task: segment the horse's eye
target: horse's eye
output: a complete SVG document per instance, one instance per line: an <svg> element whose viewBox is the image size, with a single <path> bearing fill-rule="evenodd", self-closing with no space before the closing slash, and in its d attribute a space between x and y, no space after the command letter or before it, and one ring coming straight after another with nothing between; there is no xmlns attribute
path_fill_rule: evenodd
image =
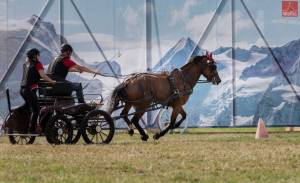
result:
<svg viewBox="0 0 300 183"><path fill-rule="evenodd" d="M217 68L217 66L216 65L212 65L209 67L213 70L216 70Z"/></svg>

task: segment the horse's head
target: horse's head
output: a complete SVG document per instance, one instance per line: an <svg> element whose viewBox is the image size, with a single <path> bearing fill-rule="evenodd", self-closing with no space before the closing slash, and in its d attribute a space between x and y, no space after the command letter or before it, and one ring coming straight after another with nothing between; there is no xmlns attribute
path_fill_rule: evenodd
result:
<svg viewBox="0 0 300 183"><path fill-rule="evenodd" d="M212 53L210 53L206 52L206 55L202 56L202 62L204 67L203 68L203 72L202 74L206 77L207 81L212 82L212 84L218 85L221 81L221 80L218 73L216 64L212 56Z"/></svg>

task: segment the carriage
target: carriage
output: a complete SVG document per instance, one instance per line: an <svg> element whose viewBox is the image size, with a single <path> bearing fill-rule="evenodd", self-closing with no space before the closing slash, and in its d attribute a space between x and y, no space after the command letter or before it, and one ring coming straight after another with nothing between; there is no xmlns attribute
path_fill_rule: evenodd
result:
<svg viewBox="0 0 300 183"><path fill-rule="evenodd" d="M17 107L11 108L9 89L6 90L9 112L4 121L2 128L12 144L31 144L35 142L36 137L45 136L49 144L73 144L77 143L81 136L87 144L96 143L102 143L107 144L113 139L115 129L113 121L109 114L98 108L103 104L103 100L100 94L95 103L75 103L75 97L72 97L72 92L68 84L63 82L53 85L42 81L38 90L38 99L40 104L39 125L37 128L38 134L28 134L28 128L30 121L30 113L29 109L25 104Z"/></svg>

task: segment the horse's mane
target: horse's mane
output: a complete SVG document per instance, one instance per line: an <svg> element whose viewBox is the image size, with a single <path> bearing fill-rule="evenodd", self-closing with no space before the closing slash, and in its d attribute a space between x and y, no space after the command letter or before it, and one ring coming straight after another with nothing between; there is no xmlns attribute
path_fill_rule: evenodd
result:
<svg viewBox="0 0 300 183"><path fill-rule="evenodd" d="M196 56L189 59L188 63L187 63L180 68L182 70L188 67L196 62L200 61L201 63L203 59L203 58L207 56L202 55L204 56Z"/></svg>

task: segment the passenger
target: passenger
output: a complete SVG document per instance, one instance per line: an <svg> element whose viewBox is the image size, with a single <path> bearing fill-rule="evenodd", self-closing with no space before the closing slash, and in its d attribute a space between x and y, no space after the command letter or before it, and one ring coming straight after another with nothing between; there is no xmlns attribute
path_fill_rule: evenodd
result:
<svg viewBox="0 0 300 183"><path fill-rule="evenodd" d="M44 73L44 69L43 66L39 60L40 58L40 53L38 49L34 48L27 52L27 59L23 66L23 75L21 83L21 88L20 93L23 98L25 101L25 105L26 105L30 108L31 112L29 127L29 132L31 133L35 133L38 118L40 109L37 94L36 94L38 87L38 83L41 77L42 79L51 83L55 83L55 81L50 78Z"/></svg>
<svg viewBox="0 0 300 183"><path fill-rule="evenodd" d="M59 56L54 59L54 60L49 66L47 73L50 74L50 77L58 81L61 81L69 83L72 90L72 91L76 91L76 95L79 103L84 103L83 91L81 83L74 83L66 80L67 74L70 72L81 72L79 73L86 72L96 74L100 74L86 67L77 64L73 61L72 61L70 57L71 57L73 50L73 48L68 44L63 44L61 48L61 52Z"/></svg>

